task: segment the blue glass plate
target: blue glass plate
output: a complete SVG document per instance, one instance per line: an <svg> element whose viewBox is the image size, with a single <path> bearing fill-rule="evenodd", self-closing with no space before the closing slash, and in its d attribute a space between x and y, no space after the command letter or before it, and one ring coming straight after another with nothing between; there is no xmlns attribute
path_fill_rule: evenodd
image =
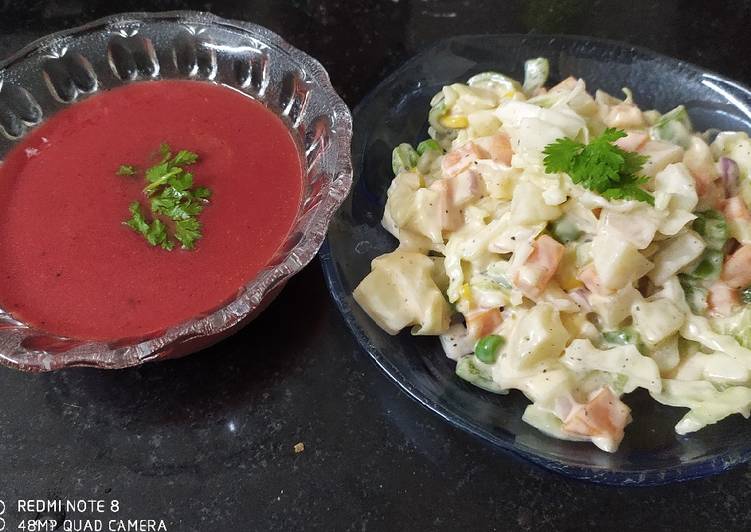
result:
<svg viewBox="0 0 751 532"><path fill-rule="evenodd" d="M411 59L385 80L355 109L353 151L355 179L351 194L334 219L320 256L331 293L355 337L381 368L412 397L454 425L493 444L544 467L569 476L607 484L651 485L686 480L719 472L751 459L751 423L736 415L690 436L680 437L672 429L686 410L660 406L644 392L626 396L635 420L627 427L625 440L616 454L604 453L590 444L560 441L545 436L520 420L527 401L518 391L499 397L469 385L454 376L454 362L446 358L436 338L410 336L407 331L392 337L377 327L352 300L351 292L369 271L372 258L394 249L396 242L380 225L388 186L393 176L390 161L392 147L403 141L414 144L426 137L426 119L430 99L443 85L463 80L480 71L495 70L522 79L524 59L540 56L550 58L552 83L571 75L584 78L590 91L600 88L616 95L624 85L631 88L640 107L665 111L684 103L697 129L751 130L751 91L742 85L689 64L625 44L580 37L503 35L458 37L439 42Z"/></svg>

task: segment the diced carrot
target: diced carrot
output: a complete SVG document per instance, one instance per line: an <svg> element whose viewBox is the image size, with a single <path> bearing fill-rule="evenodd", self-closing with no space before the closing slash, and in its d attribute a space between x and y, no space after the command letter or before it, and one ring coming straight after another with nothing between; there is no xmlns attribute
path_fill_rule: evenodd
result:
<svg viewBox="0 0 751 532"><path fill-rule="evenodd" d="M630 408L617 398L608 387L602 387L586 404L573 407L563 424L563 430L574 435L594 437L605 436L618 443L623 439L625 427L630 420Z"/></svg>
<svg viewBox="0 0 751 532"><path fill-rule="evenodd" d="M532 244L532 251L520 269L514 276L515 285L528 297L535 298L541 294L553 276L554 276L564 254L565 250L564 246L548 235L541 235Z"/></svg>
<svg viewBox="0 0 751 532"><path fill-rule="evenodd" d="M710 314L718 316L726 316L730 315L740 302L739 298L738 291L722 281L717 281L709 287L707 302Z"/></svg>
<svg viewBox="0 0 751 532"><path fill-rule="evenodd" d="M742 198L738 196L734 196L726 199L721 205L724 216L728 219L735 220L751 221L751 213Z"/></svg>
<svg viewBox="0 0 751 532"><path fill-rule="evenodd" d="M731 288L740 289L751 285L751 245L742 245L725 261L721 277L724 282Z"/></svg>
<svg viewBox="0 0 751 532"><path fill-rule="evenodd" d="M474 142L470 141L457 148L447 153L443 158L441 162L441 166L444 177L451 177L458 174L469 167L471 164L482 157L482 153Z"/></svg>
<svg viewBox="0 0 751 532"><path fill-rule="evenodd" d="M461 207L482 196L485 190L484 182L480 173L472 169L464 171L457 175L446 180L448 184L452 206Z"/></svg>
<svg viewBox="0 0 751 532"><path fill-rule="evenodd" d="M508 136L502 133L499 133L491 136L479 138L474 141L480 149L481 158L489 158L496 162L510 165L513 153Z"/></svg>
<svg viewBox="0 0 751 532"><path fill-rule="evenodd" d="M452 231L456 230L463 225L462 207L481 196L485 191L485 184L480 174L473 169L469 169L449 178L435 180L429 187L439 193L442 229Z"/></svg>
<svg viewBox="0 0 751 532"><path fill-rule="evenodd" d="M603 118L605 125L609 127L620 128L640 127L644 125L643 115L641 111L635 104L629 103L621 103L610 107Z"/></svg>
<svg viewBox="0 0 751 532"><path fill-rule="evenodd" d="M627 132L626 136L616 140L614 144L625 151L636 152L649 138L648 133L644 131L634 130Z"/></svg>
<svg viewBox="0 0 751 532"><path fill-rule="evenodd" d="M468 333L472 338L479 339L492 333L502 324L502 315L497 307L492 309L487 309L471 311L465 317Z"/></svg>
<svg viewBox="0 0 751 532"><path fill-rule="evenodd" d="M706 173L694 172L693 170L691 173L694 179L698 197L702 200L703 204L714 208L718 207L722 208L723 204L724 193L723 188L716 176L712 176Z"/></svg>
<svg viewBox="0 0 751 532"><path fill-rule="evenodd" d="M439 194L441 221L441 226L443 230L454 231L460 228L463 223L463 218L459 209L452 200L452 194L450 188L449 180L445 179L439 179L431 184L430 188L437 191Z"/></svg>
<svg viewBox="0 0 751 532"><path fill-rule="evenodd" d="M596 270L594 264L590 263L579 272L578 279L583 282L587 289L594 294L605 295L609 293L609 290L602 285Z"/></svg>
<svg viewBox="0 0 751 532"><path fill-rule="evenodd" d="M554 94L560 92L567 91L571 91L576 85L579 80L571 75L551 88L548 92Z"/></svg>
<svg viewBox="0 0 751 532"><path fill-rule="evenodd" d="M683 162L686 167L694 178L697 193L702 202L703 206L715 208L721 199L734 194L726 194L722 183L717 181L719 176L714 158L710 146L701 138L697 136L692 136L688 146L683 156Z"/></svg>

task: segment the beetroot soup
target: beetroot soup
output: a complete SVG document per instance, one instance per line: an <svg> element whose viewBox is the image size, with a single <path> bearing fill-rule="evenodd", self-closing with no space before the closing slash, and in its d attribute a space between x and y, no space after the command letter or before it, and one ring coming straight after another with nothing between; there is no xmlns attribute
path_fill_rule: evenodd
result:
<svg viewBox="0 0 751 532"><path fill-rule="evenodd" d="M0 172L0 305L15 317L49 333L89 340L103 340L146 335L219 308L264 267L285 239L297 215L302 191L301 157L292 136L281 120L259 103L228 88L189 80L139 83L99 94L56 114L30 134L6 157ZM174 159L181 149L196 155L195 162L186 157L147 176L147 170L165 161L167 144ZM177 195L194 192L183 204L189 213L178 212L169 194ZM147 224L142 227L129 208L137 201ZM177 175L182 181L169 191L165 186ZM181 241L178 226L189 236ZM162 206L152 203L155 197L164 201ZM178 161L188 161L179 169Z"/></svg>

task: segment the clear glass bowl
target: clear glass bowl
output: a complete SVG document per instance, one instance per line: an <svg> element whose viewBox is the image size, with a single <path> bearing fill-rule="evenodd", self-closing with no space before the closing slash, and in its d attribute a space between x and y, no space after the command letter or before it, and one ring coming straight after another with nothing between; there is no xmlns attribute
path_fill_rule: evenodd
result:
<svg viewBox="0 0 751 532"><path fill-rule="evenodd" d="M351 292L369 271L372 258L394 249L396 242L380 225L388 186L392 178L391 149L401 142L415 143L427 137L426 117L431 97L444 85L465 79L481 71L496 70L522 79L524 59L543 55L551 60L551 77L554 82L570 75L584 78L590 90L600 88L617 95L624 86L632 88L636 101L646 107L666 111L683 102L697 129L751 130L751 92L742 85L686 63L628 45L581 37L486 35L451 38L434 45L414 57L374 89L356 109L353 154L355 177L352 192L332 221L327 241L320 254L329 287L353 334L378 365L412 397L454 425L516 455L566 475L608 484L657 484L709 475L751 459L751 422L736 415L696 433L680 438L672 428L686 410L660 406L645 393L629 394L624 400L632 407L634 422L627 427L625 440L617 453L610 455L589 444L551 439L520 420L527 401L518 391L503 397L484 392L454 376L454 363L445 356L436 338L412 337L407 331L392 337L379 328L353 301Z"/></svg>
<svg viewBox="0 0 751 532"><path fill-rule="evenodd" d="M132 13L113 16L39 39L0 64L0 160L29 129L61 109L102 90L157 79L188 79L226 85L252 96L281 117L296 137L306 164L302 202L299 215L289 235L267 267L241 289L235 299L218 310L177 325L154 337L115 339L104 344L52 336L28 326L0 310L0 364L27 371L45 371L74 366L92 366L102 368L121 368L192 353L217 341L249 321L269 303L288 280L314 257L324 239L330 219L350 189L352 178L350 150L352 122L348 108L332 88L327 72L317 61L283 41L277 34L255 24L222 19L210 14L194 12L171 12L163 13Z"/></svg>

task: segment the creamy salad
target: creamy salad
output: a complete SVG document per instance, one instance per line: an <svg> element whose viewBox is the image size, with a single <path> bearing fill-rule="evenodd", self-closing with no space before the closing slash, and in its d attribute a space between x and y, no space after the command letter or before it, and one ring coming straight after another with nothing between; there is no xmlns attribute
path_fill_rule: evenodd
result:
<svg viewBox="0 0 751 532"><path fill-rule="evenodd" d="M640 108L627 88L619 98L600 91L590 94L583 79L569 78L546 90L549 63L540 57L526 62L523 84L497 72L486 72L444 88L433 98L428 116L430 137L415 147L402 143L393 152L393 174L382 224L399 242L397 249L372 261L372 270L354 291L354 298L378 325L392 335L409 326L414 335L437 335L447 356L456 361L457 376L494 394L517 388L530 400L522 419L550 436L568 440L589 441L609 453L616 450L632 417L626 394L643 387L660 404L689 409L674 429L681 435L691 433L737 412L748 418L751 405L751 140L745 132L695 132L683 105L665 113Z"/></svg>

